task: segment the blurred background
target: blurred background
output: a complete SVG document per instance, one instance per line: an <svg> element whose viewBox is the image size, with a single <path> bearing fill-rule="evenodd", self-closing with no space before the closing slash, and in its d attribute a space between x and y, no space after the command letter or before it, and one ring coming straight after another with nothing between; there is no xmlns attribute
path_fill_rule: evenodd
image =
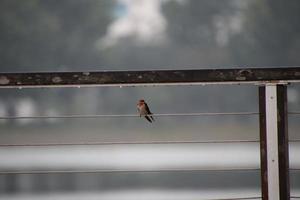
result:
<svg viewBox="0 0 300 200"><path fill-rule="evenodd" d="M89 71L118 70L181 69L191 69L300 66L300 0L283 1L277 0L225 0L88 0L0 0L0 72ZM147 172L35 174L0 174L0 199L146 199L199 199L247 196L260 196L260 182L259 165L259 144L254 142L227 144L175 144L161 145L157 144L129 145L34 147L0 147L0 171L23 170L138 170L152 170L190 168L204 169L250 168L255 170L223 171ZM158 117L153 125L139 118L53 119L33 119L11 120L2 118L14 116L42 116L110 114L136 114L136 102L141 98L145 99L153 113L230 112L258 112L257 85L215 85L211 86L181 86L102 88L0 89L0 144L82 143L97 142L207 141L224 140L259 140L258 115L227 116ZM299 111L300 85L288 85L288 111ZM300 143L292 142L290 146L290 163L292 168L300 168ZM289 133L291 141L300 139L299 126L299 117L292 114L289 118ZM291 187L293 195L300 195L300 171L291 171Z"/></svg>

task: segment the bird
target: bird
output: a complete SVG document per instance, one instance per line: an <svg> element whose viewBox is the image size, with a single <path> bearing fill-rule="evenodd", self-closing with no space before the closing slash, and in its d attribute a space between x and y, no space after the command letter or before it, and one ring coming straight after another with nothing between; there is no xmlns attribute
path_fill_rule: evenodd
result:
<svg viewBox="0 0 300 200"><path fill-rule="evenodd" d="M145 119L151 123L154 121L155 121L150 110L147 104L144 99L140 99L137 104L137 108L140 116L141 118L142 116L146 118Z"/></svg>

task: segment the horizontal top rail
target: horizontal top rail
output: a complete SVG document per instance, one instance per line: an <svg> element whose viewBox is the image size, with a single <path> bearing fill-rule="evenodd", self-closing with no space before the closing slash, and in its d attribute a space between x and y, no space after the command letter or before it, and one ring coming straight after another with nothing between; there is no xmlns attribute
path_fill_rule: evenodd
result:
<svg viewBox="0 0 300 200"><path fill-rule="evenodd" d="M0 73L0 88L43 87L70 87L93 86L125 86L168 85L195 85L218 84L252 84L281 83L300 82L300 67L286 67L284 68L249 68L215 69L181 70L158 70L136 71L104 71L82 72L44 72L22 73Z"/></svg>

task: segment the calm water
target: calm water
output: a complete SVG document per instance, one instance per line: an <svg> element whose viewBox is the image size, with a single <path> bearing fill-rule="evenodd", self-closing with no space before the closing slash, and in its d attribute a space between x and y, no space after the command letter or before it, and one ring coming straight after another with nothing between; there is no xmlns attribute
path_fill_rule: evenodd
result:
<svg viewBox="0 0 300 200"><path fill-rule="evenodd" d="M259 143L231 143L229 144L186 144L182 145L176 144L158 145L115 145L93 146L23 147L0 148L0 171L53 170L122 170L126 171L137 170L153 170L200 169L213 171L164 172L129 172L85 174L18 175L0 175L0 199L11 200L43 199L66 200L70 199L131 200L137 199L142 200L192 200L220 198L249 197L260 197L260 190L259 159ZM290 149L290 168L300 168L300 145L291 142ZM298 171L291 171L291 178L292 196L299 196L300 178ZM8 182L14 186L11 191L7 188ZM233 168L247 170L226 171Z"/></svg>

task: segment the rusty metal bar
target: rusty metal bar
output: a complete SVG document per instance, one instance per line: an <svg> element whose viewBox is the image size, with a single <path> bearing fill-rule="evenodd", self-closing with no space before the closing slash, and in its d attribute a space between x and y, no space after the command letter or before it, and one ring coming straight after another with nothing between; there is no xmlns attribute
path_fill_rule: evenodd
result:
<svg viewBox="0 0 300 200"><path fill-rule="evenodd" d="M300 82L300 67L290 67L286 68L254 68L232 69L211 69L189 70L159 70L137 71L109 71L87 72L51 72L29 73L0 73L0 88L36 87L68 87L91 86L128 86L151 85L183 85L206 84L238 84L245 83L258 84L268 82L278 83L283 82Z"/></svg>

